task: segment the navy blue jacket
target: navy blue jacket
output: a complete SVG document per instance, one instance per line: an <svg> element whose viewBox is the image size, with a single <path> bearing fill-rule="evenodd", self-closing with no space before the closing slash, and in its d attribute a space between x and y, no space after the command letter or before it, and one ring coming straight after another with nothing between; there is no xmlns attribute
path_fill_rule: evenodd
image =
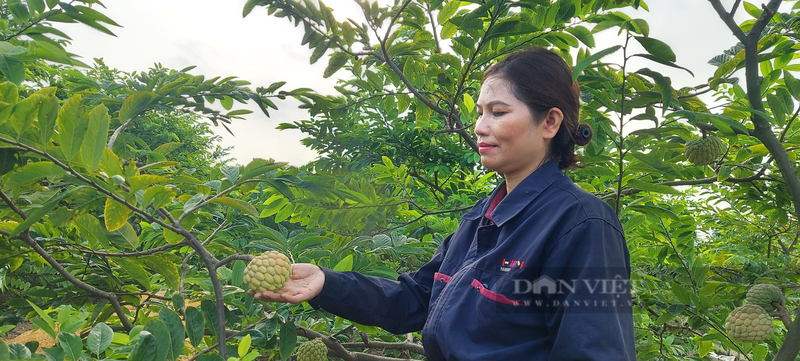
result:
<svg viewBox="0 0 800 361"><path fill-rule="evenodd" d="M399 276L397 281L365 276L354 272L335 272L324 268L326 279L322 292L309 303L358 323L378 326L397 334L421 330L428 361L449 360L635 360L633 324L629 282L630 270L629 255L621 226L612 209L596 197L580 189L559 168L557 162L551 161L535 171L504 197L487 219L485 214L497 190L491 196L480 201L465 215L457 231L444 240L430 261L416 272Z"/></svg>

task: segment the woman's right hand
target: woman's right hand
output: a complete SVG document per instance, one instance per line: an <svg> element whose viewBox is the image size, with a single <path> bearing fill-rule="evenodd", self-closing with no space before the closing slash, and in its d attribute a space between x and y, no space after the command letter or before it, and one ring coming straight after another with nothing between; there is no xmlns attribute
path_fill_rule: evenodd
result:
<svg viewBox="0 0 800 361"><path fill-rule="evenodd" d="M292 275L283 288L275 291L266 291L257 293L251 289L248 293L261 300L272 302L280 302L299 303L310 300L319 294L322 290L325 280L325 275L321 268L315 265L304 263L292 264Z"/></svg>

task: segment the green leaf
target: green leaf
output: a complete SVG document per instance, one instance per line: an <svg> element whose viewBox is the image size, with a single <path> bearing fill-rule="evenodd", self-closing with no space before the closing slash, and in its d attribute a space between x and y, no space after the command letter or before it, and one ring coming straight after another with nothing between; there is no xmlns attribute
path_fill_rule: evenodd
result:
<svg viewBox="0 0 800 361"><path fill-rule="evenodd" d="M724 165L720 167L717 177L717 181L721 182L727 180L731 175L732 171L731 167Z"/></svg>
<svg viewBox="0 0 800 361"><path fill-rule="evenodd" d="M45 10L45 4L43 0L29 0L27 1L30 12L30 13L35 14L40 14L44 12Z"/></svg>
<svg viewBox="0 0 800 361"><path fill-rule="evenodd" d="M569 27L564 30L566 31L574 36L584 44L589 47L595 47L595 40L590 30L582 26L575 26L573 27Z"/></svg>
<svg viewBox="0 0 800 361"><path fill-rule="evenodd" d="M62 199L76 190L85 189L83 185L60 193L49 200L41 207L32 212L28 212L28 218L18 224L14 229L9 236L11 238L15 237L47 215L57 206ZM55 334L51 337L55 338Z"/></svg>
<svg viewBox="0 0 800 361"><path fill-rule="evenodd" d="M712 350L713 346L713 342L708 340L702 340L704 341L700 341L700 343L698 351L698 355L702 358L706 356Z"/></svg>
<svg viewBox="0 0 800 361"><path fill-rule="evenodd" d="M184 205L183 210L184 212L188 212L198 205L202 203L207 197L207 195L202 193L198 193L190 198Z"/></svg>
<svg viewBox="0 0 800 361"><path fill-rule="evenodd" d="M764 11L757 6L753 4L746 1L743 3L745 11L754 18L757 19L760 17L763 12Z"/></svg>
<svg viewBox="0 0 800 361"><path fill-rule="evenodd" d="M83 347L81 339L77 335L70 333L65 332L61 332L58 336L58 344L65 352L67 360L79 360L82 353Z"/></svg>
<svg viewBox="0 0 800 361"><path fill-rule="evenodd" d="M238 351L239 357L244 357L248 352L251 346L251 342L252 342L250 334L248 334L243 337L238 346Z"/></svg>
<svg viewBox="0 0 800 361"><path fill-rule="evenodd" d="M150 332L155 339L156 343L156 353L153 359L155 361L165 361L168 356L172 354L172 342L169 330L165 323L159 319L152 319L145 325L144 330L146 332Z"/></svg>
<svg viewBox="0 0 800 361"><path fill-rule="evenodd" d="M280 355L282 360L287 360L291 355L295 347L297 340L297 329L295 325L292 321L288 321L280 325L279 337L279 341Z"/></svg>
<svg viewBox="0 0 800 361"><path fill-rule="evenodd" d="M640 36L633 37L644 47L646 51L657 58L670 62L676 62L676 57L674 53L670 47L665 43L659 40L653 38Z"/></svg>
<svg viewBox="0 0 800 361"><path fill-rule="evenodd" d="M664 65L675 68L684 70L690 74L690 75L694 76L693 72L687 68L678 65L672 62L666 61L662 59L656 57L649 54L634 54L630 56L633 57L641 57L658 63Z"/></svg>
<svg viewBox="0 0 800 361"><path fill-rule="evenodd" d="M335 271L344 272L352 271L353 263L353 255L349 255L340 260L334 268Z"/></svg>
<svg viewBox="0 0 800 361"><path fill-rule="evenodd" d="M11 125L20 137L31 125L38 112L38 108L44 97L39 94L34 94L22 100L15 105L13 113L11 117Z"/></svg>
<svg viewBox="0 0 800 361"><path fill-rule="evenodd" d="M456 13L458 9L461 5L461 0L449 0L437 14L437 20L439 24L444 24Z"/></svg>
<svg viewBox="0 0 800 361"><path fill-rule="evenodd" d="M800 80L794 77L790 71L784 70L784 78L785 84L793 98L796 100L800 100Z"/></svg>
<svg viewBox="0 0 800 361"><path fill-rule="evenodd" d="M80 149L81 160L88 172L92 173L98 170L99 166L106 144L106 140L108 136L109 124L109 117L108 110L105 106L101 104L92 109L88 114L87 128Z"/></svg>
<svg viewBox="0 0 800 361"><path fill-rule="evenodd" d="M236 209L253 216L258 217L259 213L250 203L245 201L225 196L221 196L210 201L212 203L218 204Z"/></svg>
<svg viewBox="0 0 800 361"><path fill-rule="evenodd" d="M662 207L657 206L645 205L630 205L625 208L629 209L663 218L669 218L673 220L679 220L676 214L670 210Z"/></svg>
<svg viewBox="0 0 800 361"><path fill-rule="evenodd" d="M633 19L629 22L632 24L635 29L637 33L639 33L645 37L649 37L649 32L650 30L649 25L645 20L641 19Z"/></svg>
<svg viewBox="0 0 800 361"><path fill-rule="evenodd" d="M755 361L762 361L767 357L769 349L767 347L762 344L758 344L753 347L753 356L752 360Z"/></svg>
<svg viewBox="0 0 800 361"><path fill-rule="evenodd" d="M349 59L349 57L346 53L339 51L341 52L336 52L331 55L328 65L324 71L323 76L325 79L331 76L345 65Z"/></svg>
<svg viewBox="0 0 800 361"><path fill-rule="evenodd" d="M18 343L14 343L9 346L9 353L11 359L29 359L32 355L30 350L25 345Z"/></svg>
<svg viewBox="0 0 800 361"><path fill-rule="evenodd" d="M45 327L39 326L44 331L53 338L56 339L55 324L55 320L35 304L28 300L27 301L31 306L40 318L44 323Z"/></svg>
<svg viewBox="0 0 800 361"><path fill-rule="evenodd" d="M169 182L170 180L169 178L162 176L150 174L141 174L128 178L128 183L130 184L130 188L129 192L132 194L153 184ZM148 202L145 201L145 206Z"/></svg>
<svg viewBox="0 0 800 361"><path fill-rule="evenodd" d="M235 184L239 178L239 167L237 166L223 166L219 168L221 172L231 183Z"/></svg>
<svg viewBox="0 0 800 361"><path fill-rule="evenodd" d="M132 211L132 210L125 205L116 201L111 198L107 198L105 202L104 216L104 220L106 228L110 233L121 228L126 224Z"/></svg>
<svg viewBox="0 0 800 361"><path fill-rule="evenodd" d="M657 85L661 88L662 102L663 105L662 110L662 115L665 114L673 98L672 95L672 87L670 81L660 73L651 70L647 68L644 68L637 71L637 73L653 78Z"/></svg>
<svg viewBox="0 0 800 361"><path fill-rule="evenodd" d="M233 263L231 283L235 286L242 287L243 283L243 279L244 269L246 268L246 264L243 260L238 260Z"/></svg>
<svg viewBox="0 0 800 361"><path fill-rule="evenodd" d="M13 189L28 186L42 179L50 177L57 177L65 175L67 173L61 167L49 161L42 161L29 163L8 176L8 180L5 185L4 189Z"/></svg>
<svg viewBox="0 0 800 361"><path fill-rule="evenodd" d="M139 333L139 337L138 341L128 358L129 361L154 361L158 353L157 347L157 342L154 336L149 332L144 330Z"/></svg>
<svg viewBox="0 0 800 361"><path fill-rule="evenodd" d="M0 360L6 360L10 359L10 353L8 347L5 342L1 339L0 340Z"/></svg>
<svg viewBox="0 0 800 361"><path fill-rule="evenodd" d="M203 300L200 307L207 326L212 335L218 336L219 320L217 316L217 311L216 302L209 300Z"/></svg>
<svg viewBox="0 0 800 361"><path fill-rule="evenodd" d="M246 165L242 173L240 178L244 180L254 178L262 175L270 171L283 167L286 163L276 163L271 160L267 160L259 158L254 158L251 162Z"/></svg>
<svg viewBox="0 0 800 361"><path fill-rule="evenodd" d="M185 314L186 326L190 342L193 347L197 347L202 341L204 333L204 319L202 313L197 308L193 307L186 307Z"/></svg>
<svg viewBox="0 0 800 361"><path fill-rule="evenodd" d="M136 232L131 224L126 222L121 228L115 231L111 232L106 232L106 235L111 243L118 248L123 249L136 249L139 245L139 241Z"/></svg>
<svg viewBox="0 0 800 361"><path fill-rule="evenodd" d="M658 193L671 194L681 194L680 191L670 186L657 184L652 183L636 179L632 179L627 182L627 185L633 188L639 189L643 191Z"/></svg>
<svg viewBox="0 0 800 361"><path fill-rule="evenodd" d="M122 257L118 258L113 258L114 262L119 266L119 268L131 276L135 281L139 283L147 289L151 288L150 287L150 278L151 274L143 267L142 261L135 258L129 258Z"/></svg>
<svg viewBox="0 0 800 361"><path fill-rule="evenodd" d="M141 256L147 266L163 276L165 284L171 289L175 291L179 290L179 284L180 276L176 265L180 263L179 259L177 262L164 254L154 254L142 257Z"/></svg>
<svg viewBox="0 0 800 361"><path fill-rule="evenodd" d="M23 63L18 59L12 56L4 55L0 55L0 70L7 80L8 80L15 84L20 85L25 79L25 67Z"/></svg>
<svg viewBox="0 0 800 361"><path fill-rule="evenodd" d="M84 109L82 103L82 98L79 94L67 100L61 108L57 120L57 125L59 130L61 149L66 159L71 161L78 154L82 141L88 125L87 120L84 116Z"/></svg>
<svg viewBox="0 0 800 361"><path fill-rule="evenodd" d="M155 152L165 156L169 154L173 151L179 148L185 144L181 142L168 142L170 143L165 143L160 145L153 150L153 152Z"/></svg>
<svg viewBox="0 0 800 361"><path fill-rule="evenodd" d="M85 213L74 218L72 224L78 229L79 233L87 239L92 248L97 249L98 244L106 248L110 246L108 239L102 226L99 220L91 214Z"/></svg>
<svg viewBox="0 0 800 361"><path fill-rule="evenodd" d="M107 324L100 322L93 327L87 338L87 349L95 355L100 356L110 345L114 336L113 331Z"/></svg>
<svg viewBox="0 0 800 361"><path fill-rule="evenodd" d="M692 303L690 295L688 291L684 287L679 284L675 282L671 282L671 287L673 295L675 296L677 300L686 305L691 305Z"/></svg>
<svg viewBox="0 0 800 361"><path fill-rule="evenodd" d="M621 45L617 45L600 51L592 55L585 58L577 63L573 69L573 81L577 79L577 78L583 71L585 69L593 63L598 60L609 54L613 53L623 47Z"/></svg>
<svg viewBox="0 0 800 361"><path fill-rule="evenodd" d="M171 340L171 354L166 357L172 361L176 359L182 355L186 334L184 326L180 316L177 312L171 310L163 306L160 310L158 315L160 320L165 324L169 331L169 335Z"/></svg>
<svg viewBox="0 0 800 361"><path fill-rule="evenodd" d="M159 185L148 188L144 193L143 198L143 205L147 205L152 201L153 208L158 209L162 208L170 204L173 200L177 194L176 190L170 187L164 186Z"/></svg>
<svg viewBox="0 0 800 361"><path fill-rule="evenodd" d="M144 111L158 99L158 95L155 93L144 91L140 91L134 93L127 97L123 103L119 113L119 118L120 122L125 122Z"/></svg>
<svg viewBox="0 0 800 361"><path fill-rule="evenodd" d="M50 140L55 132L55 127L60 107L59 104L59 99L53 95L43 98L38 111L38 123L41 139L43 145L50 144Z"/></svg>
<svg viewBox="0 0 800 361"><path fill-rule="evenodd" d="M6 41L0 41L0 54L5 55L13 56L14 55L18 55L26 53L26 48L20 46L14 45Z"/></svg>

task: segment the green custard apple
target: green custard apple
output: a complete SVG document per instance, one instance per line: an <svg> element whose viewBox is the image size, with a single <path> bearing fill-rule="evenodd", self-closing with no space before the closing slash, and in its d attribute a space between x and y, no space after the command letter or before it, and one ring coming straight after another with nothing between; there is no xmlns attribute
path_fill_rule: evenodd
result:
<svg viewBox="0 0 800 361"><path fill-rule="evenodd" d="M710 164L712 162L723 154L725 148L721 139L717 137L710 136L703 139L697 139L690 141L685 144L685 154L687 158L691 163L702 166Z"/></svg>
<svg viewBox="0 0 800 361"><path fill-rule="evenodd" d="M772 302L776 302L780 303L783 299L783 295L780 288L772 284L764 283L759 283L750 288L747 293L746 300L748 304L754 304L762 307L767 312L771 312L775 310L775 308L772 304Z"/></svg>
<svg viewBox="0 0 800 361"><path fill-rule="evenodd" d="M246 267L244 271L243 281L250 289L256 292L273 291L281 289L290 278L292 273L291 262L288 257L281 253L276 251L268 251L254 258Z"/></svg>
<svg viewBox="0 0 800 361"><path fill-rule="evenodd" d="M728 333L728 336L737 341L754 343L763 341L772 335L774 331L774 326L771 318L764 309L757 305L746 305L734 309L729 315L725 322L725 328Z"/></svg>
<svg viewBox="0 0 800 361"><path fill-rule="evenodd" d="M305 342L299 346L296 353L297 357L297 361L323 361L327 359L327 348L321 339L316 339L309 341Z"/></svg>

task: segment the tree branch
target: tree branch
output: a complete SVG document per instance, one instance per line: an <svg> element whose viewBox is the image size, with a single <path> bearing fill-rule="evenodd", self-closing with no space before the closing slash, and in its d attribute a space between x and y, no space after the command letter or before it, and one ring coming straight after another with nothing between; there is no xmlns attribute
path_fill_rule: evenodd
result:
<svg viewBox="0 0 800 361"><path fill-rule="evenodd" d="M210 203L216 199L223 196L241 186L242 185L247 183L262 182L262 180L256 179L249 179L244 181L239 182L224 190L220 192L208 199L183 212L177 219L178 224L185 217L195 211Z"/></svg>
<svg viewBox="0 0 800 361"><path fill-rule="evenodd" d="M114 293L103 291L92 286L75 277L60 264L55 258L42 248L38 244L30 235L27 229L17 237L33 248L35 252L44 259L60 274L68 281L77 287L86 291L96 296L108 299L126 330L132 330L133 325L127 317L116 296Z"/></svg>
<svg viewBox="0 0 800 361"><path fill-rule="evenodd" d="M342 346L346 348L379 349L385 349L409 351L421 355L425 355L425 351L423 346L418 344L407 342L399 342L395 343L374 341L370 341L367 345L367 343L359 342L343 343Z"/></svg>
<svg viewBox="0 0 800 361"><path fill-rule="evenodd" d="M26 213L17 207L16 206L10 198L1 190L0 191L0 199L1 199L8 205L10 209L19 215L23 220L27 219L27 217Z"/></svg>
<svg viewBox="0 0 800 361"><path fill-rule="evenodd" d="M137 118L138 118L139 114L136 114L130 119L114 130L107 144L107 149L111 150L114 143L121 132L128 126Z"/></svg>
<svg viewBox="0 0 800 361"><path fill-rule="evenodd" d="M97 191L122 204L137 214L152 222L154 222L165 228L177 233L178 229L168 224L137 207L129 203L114 193L102 187L90 179L75 171L70 167L48 153L18 142L0 136L0 142L11 144L25 149L31 152L45 157L74 177L96 189Z"/></svg>
<svg viewBox="0 0 800 361"><path fill-rule="evenodd" d="M255 257L251 255L245 255L235 254L237 255L232 255L221 260L217 263L216 263L214 268L216 271L216 269L236 260L242 260L248 262L250 261Z"/></svg>
<svg viewBox="0 0 800 361"><path fill-rule="evenodd" d="M723 6L719 0L708 0L711 4L720 17L740 42L745 43L747 40L747 35L741 30L736 22L733 17L733 13L736 10L732 10L732 13L728 13Z"/></svg>
<svg viewBox="0 0 800 361"><path fill-rule="evenodd" d="M137 252L119 253L110 253L98 252L86 249L77 249L77 252L92 255L104 257L136 257L149 255L161 252L169 249L186 245L186 241L184 240L180 242L175 244L169 244L154 248L144 251ZM64 248L63 252L69 252L70 250Z"/></svg>
<svg viewBox="0 0 800 361"><path fill-rule="evenodd" d="M658 185L674 186L691 185L710 184L718 182L717 177L716 176L707 178L688 180L670 181L666 182L656 183ZM762 168L759 172L752 176L744 178L728 178L722 182L739 183L745 183L757 180L763 180L762 176L766 170ZM633 188L630 188L620 193L620 197L624 197L633 194L641 192L641 190ZM614 192L599 196L603 199L607 199L618 196L616 192Z"/></svg>

